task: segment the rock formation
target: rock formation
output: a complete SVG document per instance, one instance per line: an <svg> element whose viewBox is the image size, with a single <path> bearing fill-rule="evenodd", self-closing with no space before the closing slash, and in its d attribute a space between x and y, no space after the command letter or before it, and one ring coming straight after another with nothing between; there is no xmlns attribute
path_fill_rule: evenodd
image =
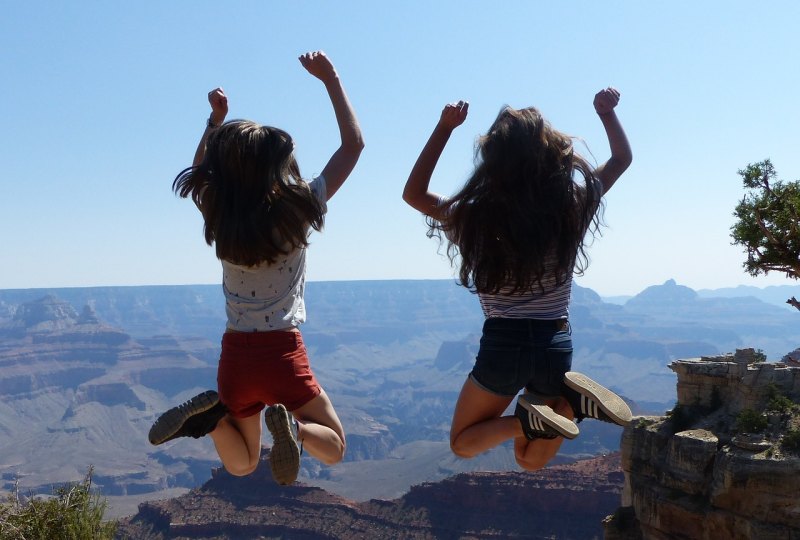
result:
<svg viewBox="0 0 800 540"><path fill-rule="evenodd" d="M735 354L675 361L669 367L678 374L678 404L666 417L639 417L624 431L621 445L622 465L626 477L622 508L605 520L605 539L610 540L800 539L800 458L796 453L800 447L800 369L780 363L765 363L753 349L744 349Z"/></svg>
<svg viewBox="0 0 800 540"><path fill-rule="evenodd" d="M782 358L782 362L783 362L791 366L800 366L800 348L798 348L788 353Z"/></svg>
<svg viewBox="0 0 800 540"><path fill-rule="evenodd" d="M514 538L577 540L601 538L600 519L619 502L622 483L618 454L545 469L537 472L465 473L437 482L414 486L405 496L394 500L375 500L357 503L318 488L297 484L286 487L277 486L271 478L265 452L258 468L251 476L236 478L218 468L204 486L176 499L139 504L139 514L120 522L120 538L164 538L221 539L273 537L295 538L364 539L382 538L401 539Z"/></svg>
<svg viewBox="0 0 800 540"><path fill-rule="evenodd" d="M176 394L196 381L199 387L213 382L216 370L193 356L173 340L134 340L125 332L102 321L89 304L80 313L69 303L52 294L16 306L13 317L0 321L0 492L18 486L23 493L50 493L54 484L73 481L94 465L94 485L107 495L140 494L178 485L194 486L207 477L210 462L201 455L196 461L204 463L203 477L195 479L185 463L177 463L161 450L149 447L146 435L154 416L171 402L163 396Z"/></svg>
<svg viewBox="0 0 800 540"><path fill-rule="evenodd" d="M210 440L180 440L154 448L147 441L147 431L158 414L202 390L214 387L224 313L218 285L201 286L115 287L38 290L0 290L0 491L11 489L16 481L24 492L51 493L52 485L82 479L88 465L95 465L95 484L104 495L131 495L177 487L195 488L206 480L218 459ZM318 377L333 398L348 436L347 461L335 467L318 467L314 459L302 459L304 480L354 500L398 498L416 483L439 480L469 470L503 471L515 468L511 450L505 446L468 461L453 458L447 441L453 404L473 360L483 317L473 295L450 280L425 281L308 283L309 321L302 329ZM666 367L670 359L713 354L739 347L758 336L769 356L776 358L795 347L797 312L749 298L699 298L670 281L626 306L606 303L594 292L575 286L571 311L575 329L575 367L640 404L647 413L660 412L673 405L676 375ZM568 460L618 450L622 429L605 423L583 422L580 437L563 445L559 459ZM739 437L738 444L763 444L760 437ZM708 429L722 441L727 439L715 429Z"/></svg>

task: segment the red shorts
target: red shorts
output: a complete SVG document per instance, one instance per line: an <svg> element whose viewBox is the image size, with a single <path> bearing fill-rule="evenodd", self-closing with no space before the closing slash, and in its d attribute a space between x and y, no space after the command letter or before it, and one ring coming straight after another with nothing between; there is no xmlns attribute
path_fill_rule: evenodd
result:
<svg viewBox="0 0 800 540"><path fill-rule="evenodd" d="M217 381L220 400L228 409L230 415L237 418L244 418L259 413L265 406L281 403L290 411L303 406L321 393L321 389L310 368L307 352L300 333L293 331L272 331L247 333L227 332L223 335L222 348L218 370Z"/></svg>

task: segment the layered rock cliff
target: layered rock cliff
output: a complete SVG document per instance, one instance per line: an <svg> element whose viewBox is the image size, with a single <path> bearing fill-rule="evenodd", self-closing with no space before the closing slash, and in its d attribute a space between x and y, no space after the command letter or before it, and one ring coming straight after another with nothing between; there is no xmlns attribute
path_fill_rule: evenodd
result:
<svg viewBox="0 0 800 540"><path fill-rule="evenodd" d="M415 486L400 499L355 502L318 488L298 484L282 487L275 484L270 475L266 451L258 468L251 476L236 478L218 468L204 486L176 499L140 504L138 514L121 522L118 537L128 539L236 539L241 538L420 539L505 538L584 540L601 538L601 518L618 504L622 483L618 454L549 468L538 472L476 473L460 474L442 481Z"/></svg>
<svg viewBox="0 0 800 540"><path fill-rule="evenodd" d="M669 367L678 374L678 404L666 417L639 417L624 431L621 444L622 466L626 477L622 508L605 521L605 538L609 540L756 539L761 540L800 539L800 413L800 369L781 363L766 363L750 348L736 354L675 361Z"/></svg>
<svg viewBox="0 0 800 540"><path fill-rule="evenodd" d="M183 344L167 337L136 340L122 330L101 320L89 303L78 312L71 304L51 295L18 305L12 317L0 321L0 490L10 490L17 486L22 492L51 493L53 484L73 481L93 465L95 473L94 484L105 495L130 495L153 492L177 485L193 487L208 477L209 462L201 453L193 463L178 462L161 449L150 448L146 435L154 416L176 400L167 398L194 384L200 388L214 381L216 369L195 357ZM192 466L202 465L201 475L196 479Z"/></svg>

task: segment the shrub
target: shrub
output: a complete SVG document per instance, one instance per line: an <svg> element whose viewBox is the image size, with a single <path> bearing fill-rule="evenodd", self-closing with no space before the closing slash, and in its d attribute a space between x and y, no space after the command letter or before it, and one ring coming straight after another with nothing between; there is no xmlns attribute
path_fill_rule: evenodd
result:
<svg viewBox="0 0 800 540"><path fill-rule="evenodd" d="M671 422L673 433L675 433L687 430L697 419L697 412L692 407L688 407L677 403L674 408L667 414Z"/></svg>
<svg viewBox="0 0 800 540"><path fill-rule="evenodd" d="M770 411L782 413L786 413L792 410L795 405L793 401L781 393L777 386L773 383L767 386L767 410Z"/></svg>
<svg viewBox="0 0 800 540"><path fill-rule="evenodd" d="M762 349L757 349L754 353L754 363L763 363L767 361L767 357L765 353Z"/></svg>
<svg viewBox="0 0 800 540"><path fill-rule="evenodd" d="M789 429L783 437L781 445L783 449L789 452L796 453L800 453L800 429Z"/></svg>
<svg viewBox="0 0 800 540"><path fill-rule="evenodd" d="M640 417L637 422L636 427L639 428L645 428L655 424L656 420L649 418Z"/></svg>
<svg viewBox="0 0 800 540"><path fill-rule="evenodd" d="M766 429L768 425L767 419L759 413L751 409L743 409L737 417L736 425L737 431L747 433L760 433Z"/></svg>
<svg viewBox="0 0 800 540"><path fill-rule="evenodd" d="M18 491L12 494L5 503L0 503L0 540L22 539L29 540L82 540L86 539L101 540L112 540L116 531L116 522L102 522L107 502L91 491L91 481L92 469L90 468L84 480L78 483L64 485L55 489L52 497L44 499L34 498L25 503L20 501Z"/></svg>

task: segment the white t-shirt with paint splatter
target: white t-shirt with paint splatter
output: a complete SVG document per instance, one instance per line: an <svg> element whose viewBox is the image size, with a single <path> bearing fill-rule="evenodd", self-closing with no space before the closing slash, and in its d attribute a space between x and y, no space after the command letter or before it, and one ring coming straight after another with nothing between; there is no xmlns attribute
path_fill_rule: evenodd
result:
<svg viewBox="0 0 800 540"><path fill-rule="evenodd" d="M304 297L306 266L306 247L301 247L281 257L273 264L266 263L254 266L241 266L222 260L223 274L223 290L226 301L227 329L246 332L283 330L299 326L306 320ZM327 192L324 178L320 175L309 183L311 190L323 205L323 213L326 209Z"/></svg>

